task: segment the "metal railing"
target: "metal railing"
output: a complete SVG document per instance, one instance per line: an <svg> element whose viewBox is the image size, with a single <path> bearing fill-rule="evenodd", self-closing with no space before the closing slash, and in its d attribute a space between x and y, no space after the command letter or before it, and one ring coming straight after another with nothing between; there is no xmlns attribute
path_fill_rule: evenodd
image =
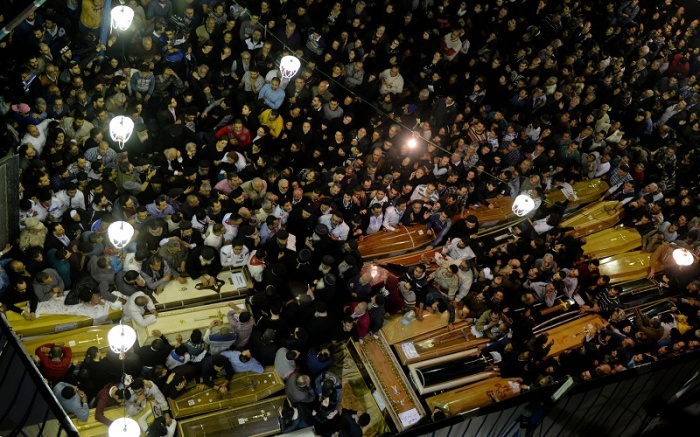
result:
<svg viewBox="0 0 700 437"><path fill-rule="evenodd" d="M4 437L24 436L63 437L78 437L79 433L47 385L32 359L24 350L19 339L11 328L4 314L0 314L0 435Z"/></svg>

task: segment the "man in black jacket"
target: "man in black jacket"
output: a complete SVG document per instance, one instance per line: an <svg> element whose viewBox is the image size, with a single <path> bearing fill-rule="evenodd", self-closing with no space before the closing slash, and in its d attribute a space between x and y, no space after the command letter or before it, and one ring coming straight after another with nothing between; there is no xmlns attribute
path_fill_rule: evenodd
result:
<svg viewBox="0 0 700 437"><path fill-rule="evenodd" d="M204 287L216 285L216 276L221 272L222 268L217 251L212 246L201 245L191 250L188 256L186 264L186 272L193 280L200 280Z"/></svg>

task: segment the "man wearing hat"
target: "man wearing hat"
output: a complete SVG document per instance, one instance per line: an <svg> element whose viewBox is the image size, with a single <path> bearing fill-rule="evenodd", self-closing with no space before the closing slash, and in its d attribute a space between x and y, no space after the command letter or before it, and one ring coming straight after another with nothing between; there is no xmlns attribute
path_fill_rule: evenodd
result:
<svg viewBox="0 0 700 437"><path fill-rule="evenodd" d="M25 229L20 234L19 243L19 247L22 252L26 252L29 248L34 247L43 248L48 232L47 228L37 218L29 217L25 221Z"/></svg>
<svg viewBox="0 0 700 437"><path fill-rule="evenodd" d="M193 249L203 244L203 238L200 231L193 228L193 223L189 220L184 219L180 221L178 229L173 230L169 235L169 239L177 239L183 244L186 249Z"/></svg>
<svg viewBox="0 0 700 437"><path fill-rule="evenodd" d="M25 103L20 103L10 106L13 112L12 117L12 121L18 124L19 128L21 129L25 128L30 125L38 125L43 121L31 113L30 107Z"/></svg>
<svg viewBox="0 0 700 437"><path fill-rule="evenodd" d="M293 208L287 219L286 229L296 236L297 241L304 241L313 234L315 228L317 223L317 219L315 215L313 206L309 205L298 208Z"/></svg>
<svg viewBox="0 0 700 437"><path fill-rule="evenodd" d="M268 254L268 259L273 260L280 261L287 264L289 258L293 260L295 256L294 251L288 248L288 242L290 235L288 231L284 230L280 230L273 235L263 246Z"/></svg>
<svg viewBox="0 0 700 437"><path fill-rule="evenodd" d="M327 252L332 244L332 241L329 237L329 231L327 225L320 223L315 226L315 227L311 236L306 238L305 246L310 249L315 259L318 260L323 256L322 254Z"/></svg>
<svg viewBox="0 0 700 437"><path fill-rule="evenodd" d="M203 286L213 286L216 282L216 278L222 269L221 263L216 249L210 246L200 245L190 251L186 263L186 271L191 278L195 280L200 280Z"/></svg>
<svg viewBox="0 0 700 437"><path fill-rule="evenodd" d="M311 263L312 254L310 250L305 247L298 251L295 257L293 256L288 256L284 258L287 264L288 270L290 273L290 281L307 282L309 278L313 277L313 270L314 268Z"/></svg>

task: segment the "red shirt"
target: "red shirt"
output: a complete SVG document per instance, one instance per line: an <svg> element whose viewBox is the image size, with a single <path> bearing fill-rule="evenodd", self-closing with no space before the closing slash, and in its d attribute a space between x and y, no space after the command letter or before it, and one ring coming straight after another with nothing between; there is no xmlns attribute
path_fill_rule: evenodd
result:
<svg viewBox="0 0 700 437"><path fill-rule="evenodd" d="M116 400L110 396L110 392L113 387L117 387L118 384L109 383L96 394L96 400L95 419L100 422L108 426L112 425L112 420L111 420L104 416L104 409L111 406L117 405Z"/></svg>
<svg viewBox="0 0 700 437"><path fill-rule="evenodd" d="M358 318L353 317L357 325L358 337L361 338L368 334L370 326L370 321L369 312L365 311L364 315L357 317ZM349 306L349 312L352 316L356 307L360 302L352 302Z"/></svg>
<svg viewBox="0 0 700 437"><path fill-rule="evenodd" d="M55 344L46 344L41 346L40 346L35 350L35 354L39 357L41 366L41 371L48 381L55 384L63 379L67 373L71 365L72 355L72 351L70 347L62 347L64 353L60 361L53 360L40 349L47 347L52 348Z"/></svg>

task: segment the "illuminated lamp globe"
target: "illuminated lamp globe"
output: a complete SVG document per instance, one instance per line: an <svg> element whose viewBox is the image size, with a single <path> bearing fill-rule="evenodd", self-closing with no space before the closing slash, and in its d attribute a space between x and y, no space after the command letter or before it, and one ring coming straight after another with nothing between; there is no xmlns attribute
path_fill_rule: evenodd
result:
<svg viewBox="0 0 700 437"><path fill-rule="evenodd" d="M527 214L534 209L535 205L534 200L528 195L521 194L516 197L514 201L512 206L512 210L517 216L521 217Z"/></svg>
<svg viewBox="0 0 700 437"><path fill-rule="evenodd" d="M124 5L120 5L112 9L111 14L111 24L112 28L117 29L123 31L127 30L130 26L133 20L134 16L134 10L129 7Z"/></svg>
<svg viewBox="0 0 700 437"><path fill-rule="evenodd" d="M133 121L130 117L122 116L116 116L110 121L109 126L110 136L112 140L118 143L120 148L123 148L124 144L128 141L132 134L135 126Z"/></svg>
<svg viewBox="0 0 700 437"><path fill-rule="evenodd" d="M408 140L407 144L409 148L415 148L417 144L417 142L415 138L412 138Z"/></svg>
<svg viewBox="0 0 700 437"><path fill-rule="evenodd" d="M122 354L129 350L132 347L136 340L136 332L131 326L125 325L120 323L120 324L113 327L108 333L108 342L111 350L116 353Z"/></svg>
<svg viewBox="0 0 700 437"><path fill-rule="evenodd" d="M677 265L682 266L687 266L692 264L694 260L694 256L688 249L684 248L678 248L673 251L672 255Z"/></svg>
<svg viewBox="0 0 700 437"><path fill-rule="evenodd" d="M280 70L283 78L287 78L288 79L294 77L298 71L301 65L300 61L297 57L288 55L283 57L280 62Z"/></svg>
<svg viewBox="0 0 700 437"><path fill-rule="evenodd" d="M119 418L113 421L108 430L108 437L139 437L141 433L140 428L138 424L135 420L129 418L123 417L125 418Z"/></svg>
<svg viewBox="0 0 700 437"><path fill-rule="evenodd" d="M121 249L126 246L134 235L134 230L133 226L129 223L125 221L116 221L110 225L107 230L108 237L110 241L117 249Z"/></svg>

